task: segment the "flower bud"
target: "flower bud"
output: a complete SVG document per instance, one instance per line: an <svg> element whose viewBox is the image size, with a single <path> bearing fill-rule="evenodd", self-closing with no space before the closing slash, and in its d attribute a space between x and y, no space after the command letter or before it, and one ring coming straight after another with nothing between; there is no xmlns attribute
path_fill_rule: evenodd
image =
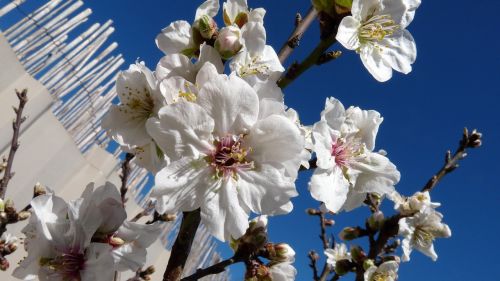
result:
<svg viewBox="0 0 500 281"><path fill-rule="evenodd" d="M353 240L359 237L361 233L360 229L356 227L345 227L339 234L339 236L342 240L349 241Z"/></svg>
<svg viewBox="0 0 500 281"><path fill-rule="evenodd" d="M336 261L334 271L340 276L344 275L350 272L352 265L350 261L346 259Z"/></svg>
<svg viewBox="0 0 500 281"><path fill-rule="evenodd" d="M357 262L361 262L365 260L366 258L366 254L362 249L360 246L354 245L355 246L351 246L351 251L350 249L352 259Z"/></svg>
<svg viewBox="0 0 500 281"><path fill-rule="evenodd" d="M306 210L306 213L309 215L316 215L320 214L320 211L312 208L310 208Z"/></svg>
<svg viewBox="0 0 500 281"><path fill-rule="evenodd" d="M44 187L41 183L37 182L34 187L34 197L36 197L38 196L47 194L47 189L46 191L45 185Z"/></svg>
<svg viewBox="0 0 500 281"><path fill-rule="evenodd" d="M353 0L335 0L335 10L337 14L345 14L350 12L352 6Z"/></svg>
<svg viewBox="0 0 500 281"><path fill-rule="evenodd" d="M151 266L147 267L145 271L144 269L144 273L147 275L150 275L154 273L155 273L155 268L152 264Z"/></svg>
<svg viewBox="0 0 500 281"><path fill-rule="evenodd" d="M15 209L14 202L12 199L7 199L6 201L5 199L4 205L5 203L5 207L4 207L6 212L7 212L11 211Z"/></svg>
<svg viewBox="0 0 500 281"><path fill-rule="evenodd" d="M384 222L384 215L381 211L377 211L371 215L368 220L368 224L371 229L376 230L380 229Z"/></svg>
<svg viewBox="0 0 500 281"><path fill-rule="evenodd" d="M195 22L194 27L200 34L204 39L210 40L216 34L217 30L217 25L213 18L212 18L207 15L205 15L201 17Z"/></svg>
<svg viewBox="0 0 500 281"><path fill-rule="evenodd" d="M231 26L225 27L221 29L218 36L214 46L217 51L218 51L222 58L228 60L240 51L242 47L241 40L241 32L239 28L233 25Z"/></svg>
<svg viewBox="0 0 500 281"><path fill-rule="evenodd" d="M7 259L3 257L0 257L0 270L2 271L6 271L9 267L9 263Z"/></svg>
<svg viewBox="0 0 500 281"><path fill-rule="evenodd" d="M18 213L18 220L20 221L25 220L29 218L31 214L29 211L22 211Z"/></svg>
<svg viewBox="0 0 500 281"><path fill-rule="evenodd" d="M324 219L324 222L326 226L333 226L335 223L336 222L332 219Z"/></svg>
<svg viewBox="0 0 500 281"><path fill-rule="evenodd" d="M270 251L270 255L269 259L280 262L293 262L295 259L295 251L288 244L284 243L279 243L274 245L274 247L273 251Z"/></svg>
<svg viewBox="0 0 500 281"><path fill-rule="evenodd" d="M365 270L365 271L369 268L376 265L374 263L373 260L369 259L366 259L363 263L363 267Z"/></svg>

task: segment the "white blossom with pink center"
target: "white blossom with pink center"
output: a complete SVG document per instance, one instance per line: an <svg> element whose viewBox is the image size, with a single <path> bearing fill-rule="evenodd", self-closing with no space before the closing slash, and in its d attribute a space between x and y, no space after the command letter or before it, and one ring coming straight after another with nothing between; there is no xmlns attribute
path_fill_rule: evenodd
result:
<svg viewBox="0 0 500 281"><path fill-rule="evenodd" d="M173 162L156 174L156 183L151 194L157 201L157 210L161 213L183 211L190 211L200 208L202 221L212 234L220 240L242 237L248 227L248 218L250 213L273 215L287 213L292 209L290 198L297 195L294 182L295 178L289 176L293 168L296 172L300 166L300 156L304 146L304 140L297 126L287 118L278 114L272 114L259 119L259 98L254 89L243 80L234 74L228 76L218 74L216 68L209 64L200 71L202 77L197 77L197 86L201 85L195 102L181 101L163 108L159 112L159 118L152 118L146 126L156 142Z"/></svg>
<svg viewBox="0 0 500 281"><path fill-rule="evenodd" d="M317 200L323 202L327 210L334 212L342 210L351 210L361 205L365 199L368 193L376 193L382 196L394 192L394 185L400 180L400 173L392 163L383 155L373 151L375 144L375 139L379 126L383 120L378 112L372 110L366 111L356 107L351 107L346 110L340 102L334 98L328 98L326 102L325 109L321 114L321 120L314 125L313 130L314 151L317 158L317 168L314 173L309 184L309 189L313 197Z"/></svg>

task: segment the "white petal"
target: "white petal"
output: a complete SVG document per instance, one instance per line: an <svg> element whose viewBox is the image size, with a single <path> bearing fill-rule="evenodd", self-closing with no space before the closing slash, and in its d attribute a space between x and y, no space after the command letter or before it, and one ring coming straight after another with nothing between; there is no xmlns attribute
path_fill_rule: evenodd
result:
<svg viewBox="0 0 500 281"><path fill-rule="evenodd" d="M263 20L266 13L266 10L262 8L251 9L249 16L249 21L261 23L263 24Z"/></svg>
<svg viewBox="0 0 500 281"><path fill-rule="evenodd" d="M203 160L195 160L185 157L173 162L155 175L155 185L152 190L150 197L157 199L156 206L156 210L160 213L175 213L179 211L191 211L200 207L207 194L213 187L211 181L212 175L210 170L206 165Z"/></svg>
<svg viewBox="0 0 500 281"><path fill-rule="evenodd" d="M159 111L159 118L150 118L146 125L149 133L154 139L156 143L169 158L173 160L182 157L193 157L196 159L200 153L207 153L211 146L209 143L212 132L214 128L214 122L202 107L194 103L185 101L181 101L175 104L166 106Z"/></svg>
<svg viewBox="0 0 500 281"><path fill-rule="evenodd" d="M239 177L237 183L238 196L246 208L251 211L258 214L273 215L288 213L280 207L290 202L290 198L298 195L293 182L282 175L278 169L268 165L263 165L259 170L243 171L238 173Z"/></svg>
<svg viewBox="0 0 500 281"><path fill-rule="evenodd" d="M374 192L383 195L392 193L394 190L394 185L398 183L400 179L400 173L394 164L390 162L388 158L377 153L368 153L366 157L359 161L351 164L353 169L363 172L358 175L354 187L354 189L359 192Z"/></svg>
<svg viewBox="0 0 500 281"><path fill-rule="evenodd" d="M312 136L314 144L313 150L316 154L317 162L318 167L324 169L331 169L335 164L334 160L332 156L332 145L333 141L332 137L336 137L339 133L330 129L326 122L322 120L314 124L312 131Z"/></svg>
<svg viewBox="0 0 500 281"><path fill-rule="evenodd" d="M270 269L271 276L273 281L291 281L295 280L296 275L297 271L290 263L286 262L282 262L271 266Z"/></svg>
<svg viewBox="0 0 500 281"><path fill-rule="evenodd" d="M405 30L397 32L390 37L383 40L382 44L386 46L383 50L382 55L383 59L395 70L402 73L407 74L411 72L412 68L411 64L415 62L417 53L415 41L409 31Z"/></svg>
<svg viewBox="0 0 500 281"><path fill-rule="evenodd" d="M212 18L216 16L218 12L219 8L219 1L217 0L207 0L198 7L196 11L195 20L205 15L207 15Z"/></svg>
<svg viewBox="0 0 500 281"><path fill-rule="evenodd" d="M201 208L201 218L203 223L208 229L213 236L222 241L228 240L232 237L237 238L241 237L245 232L249 225L248 222L248 213L244 211L239 202L237 191L232 179L223 180L219 189L205 202Z"/></svg>
<svg viewBox="0 0 500 281"><path fill-rule="evenodd" d="M380 0L354 0L352 4L351 12L353 16L354 17L358 20L365 20L368 15L372 14L377 11L380 10L381 6L380 4Z"/></svg>
<svg viewBox="0 0 500 281"><path fill-rule="evenodd" d="M247 157L255 162L257 168L264 163L269 164L275 167L284 166L287 171L287 175L294 178L300 166L300 157L301 153L304 148L304 140L297 126L284 116L276 115L272 115L259 121L253 126L248 134L244 139L243 145L252 151Z"/></svg>
<svg viewBox="0 0 500 281"><path fill-rule="evenodd" d="M248 22L242 29L242 38L244 41L244 45L252 57L260 54L264 52L264 50L266 43L266 32L263 24L256 22Z"/></svg>
<svg viewBox="0 0 500 281"><path fill-rule="evenodd" d="M196 85L200 88L202 88L206 83L214 80L218 78L221 74L213 64L209 62L206 62L201 68L198 73L196 77Z"/></svg>
<svg viewBox="0 0 500 281"><path fill-rule="evenodd" d="M334 212L338 212L344 204L346 200L349 189L349 183L345 178L340 168L334 166L333 170L325 170L317 168L313 175L309 184L309 190L313 198L324 203L326 208L330 211Z"/></svg>
<svg viewBox="0 0 500 281"><path fill-rule="evenodd" d="M366 46L361 48L360 56L364 66L365 66L370 73L377 81L381 82L385 82L389 80L392 76L392 69L390 65L381 57L380 51L373 47L369 46Z"/></svg>
<svg viewBox="0 0 500 281"><path fill-rule="evenodd" d="M230 25L234 23L235 19L239 13L243 13L248 12L248 5L246 0L227 0L223 5L225 20L226 25ZM231 22L226 22L226 15L229 20Z"/></svg>
<svg viewBox="0 0 500 281"><path fill-rule="evenodd" d="M396 23L400 24L401 28L406 28L412 21L414 17L416 9L418 8L421 3L421 0L382 0L383 7L379 14L389 14L393 19Z"/></svg>
<svg viewBox="0 0 500 281"><path fill-rule="evenodd" d="M120 194L116 186L109 182L106 182L105 185L98 187L93 193L91 199L100 211L102 222L98 230L101 233L105 233L109 234L114 232L120 227L127 217L121 198Z"/></svg>
<svg viewBox="0 0 500 281"><path fill-rule="evenodd" d="M360 45L358 34L358 30L360 26L360 22L352 16L347 16L342 19L339 27L337 32L336 39L346 48L350 50L356 50Z"/></svg>
<svg viewBox="0 0 500 281"><path fill-rule="evenodd" d="M343 125L341 130L344 136L353 133L355 137L361 140L361 142L365 144L367 148L371 151L374 149L376 136L378 132L379 127L383 120L383 119L377 111L371 110L362 110L358 107L351 107L347 109L346 114L347 117Z"/></svg>
<svg viewBox="0 0 500 281"><path fill-rule="evenodd" d="M114 264L113 258L111 254L112 248L110 245L101 243L91 243L89 247L86 250L86 260L84 268L80 271L81 281L108 281L113 279L115 269Z"/></svg>
<svg viewBox="0 0 500 281"><path fill-rule="evenodd" d="M222 61L222 59L219 53L216 49L211 46L206 44L207 43L203 43L200 47L200 54L198 60L196 64L197 69L200 69L204 64L208 62L214 65L219 73L223 73L224 71L224 65ZM197 85L200 87L202 86Z"/></svg>
<svg viewBox="0 0 500 281"><path fill-rule="evenodd" d="M218 137L223 137L229 134L237 135L243 133L256 122L258 115L258 97L254 90L244 81L240 78L232 74L228 77L222 76L208 83L200 90L197 102L201 107L205 109L214 120L215 124L215 128L214 132Z"/></svg>
<svg viewBox="0 0 500 281"><path fill-rule="evenodd" d="M176 21L171 23L168 27L162 29L161 33L156 37L156 41L157 47L161 50L166 54L171 54L180 53L184 50L190 48L191 38L191 26L188 22L184 21Z"/></svg>
<svg viewBox="0 0 500 281"><path fill-rule="evenodd" d="M161 58L156 68L155 74L158 80L162 80L169 77L174 76L180 76L191 82L195 82L196 72L196 67L187 56L180 54L170 54Z"/></svg>
<svg viewBox="0 0 500 281"><path fill-rule="evenodd" d="M326 99L325 104L325 109L321 113L321 119L326 121L330 128L335 130L340 131L341 127L345 120L346 116L345 109L342 103L337 99L331 97Z"/></svg>

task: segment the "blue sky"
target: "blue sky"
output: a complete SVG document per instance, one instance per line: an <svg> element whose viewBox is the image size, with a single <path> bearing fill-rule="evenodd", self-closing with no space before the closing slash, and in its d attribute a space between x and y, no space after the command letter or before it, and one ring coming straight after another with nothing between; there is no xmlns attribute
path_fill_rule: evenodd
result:
<svg viewBox="0 0 500 281"><path fill-rule="evenodd" d="M356 54L336 45L331 49L345 51L340 59L309 71L285 91L286 104L300 113L303 123L312 124L318 120L326 97L333 96L341 100L346 106L354 105L379 111L385 119L378 134L377 148L384 148L403 175L396 189L408 195L421 188L432 174L441 167L446 149L455 149L463 127L478 128L484 135L483 147L470 152L467 158L456 171L445 178L432 193L434 201L442 202L441 210L453 233L453 238L438 240L435 245L440 258L436 263L418 253L413 253L411 263L401 264L400 280L410 281L423 280L499 280L497 251L498 245L500 195L496 178L500 170L498 138L500 138L499 98L500 60L500 26L497 15L500 3L492 0L474 1L424 1L409 28L417 42L418 56L412 73L408 75L395 74L392 80L382 84L373 79L364 68ZM180 19L193 20L195 9L202 1L146 0L87 0L85 4L93 9L92 22L103 22L109 18L113 19L116 31L112 38L120 44L119 48L129 64L139 58L153 69L163 54L155 47L154 39L158 32L172 21ZM294 199L295 208L291 215L271 218L271 241L287 242L293 246L297 253L298 280L311 280L311 275L306 254L310 249L321 250L317 220L306 215L303 210L319 205L308 195L307 184L310 174L306 171L296 183L300 196ZM309 1L272 0L248 0L251 7L265 7L268 12L265 19L269 44L279 49L291 31L296 11L307 12ZM303 58L318 40L317 26L313 26L306 34L289 62ZM342 227L362 224L368 210L362 209L355 212L340 215L335 226L331 229L336 234ZM241 280L241 268L232 268L233 280ZM229 258L227 246L221 245L221 251ZM0 0L0 4L5 4L7 0Z"/></svg>

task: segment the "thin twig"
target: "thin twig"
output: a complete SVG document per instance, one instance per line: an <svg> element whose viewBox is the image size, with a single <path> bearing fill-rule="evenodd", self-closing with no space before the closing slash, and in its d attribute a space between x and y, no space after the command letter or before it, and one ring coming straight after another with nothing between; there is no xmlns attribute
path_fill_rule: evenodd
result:
<svg viewBox="0 0 500 281"><path fill-rule="evenodd" d="M242 262L243 258L233 257L232 258L225 260L211 266L204 269L199 269L193 274L189 276L182 279L180 280L183 281L194 281L206 276L216 274L218 274L224 271L227 266L237 263Z"/></svg>
<svg viewBox="0 0 500 281"><path fill-rule="evenodd" d="M24 107L28 100L27 93L27 88L20 92L17 90L15 91L19 101L19 106L13 110L16 114L16 118L13 122L13 134L11 142L11 145L6 166L2 180L0 180L0 198L4 200L9 181L14 175L11 171L15 154L19 147L19 142L18 140L20 132L21 125L27 118L22 116Z"/></svg>
<svg viewBox="0 0 500 281"><path fill-rule="evenodd" d="M120 191L122 202L124 205L126 202L126 193L128 192L128 188L127 183L128 185L128 179L130 172L130 162L134 157L134 155L130 153L126 153L126 154L121 166L121 176L120 174L121 184Z"/></svg>
<svg viewBox="0 0 500 281"><path fill-rule="evenodd" d="M311 6L306 16L303 18L300 17L300 14L297 14L295 24L295 28L287 40L283 45L278 54L278 57L281 63L283 64L293 51L299 44L300 40L305 32L317 16L317 11Z"/></svg>
<svg viewBox="0 0 500 281"><path fill-rule="evenodd" d="M308 254L309 260L310 258L310 263L309 265L313 271L313 280L317 281L319 278L317 266L317 261L319 258L318 254L315 251L311 250Z"/></svg>
<svg viewBox="0 0 500 281"><path fill-rule="evenodd" d="M201 220L200 213L200 209L189 212L184 212L181 224L178 235L173 245L168 264L163 276L163 281L176 281L180 280L183 272L186 261L190 252L193 241L197 230Z"/></svg>
<svg viewBox="0 0 500 281"><path fill-rule="evenodd" d="M438 183L444 176L458 168L458 162L463 159L467 156L466 149L469 148L476 148L482 145L482 134L476 131L475 128L470 135L466 127L464 129L461 141L459 142L459 146L453 156L451 156L451 152L447 151L443 167L430 179L422 189L422 191L431 191Z"/></svg>

